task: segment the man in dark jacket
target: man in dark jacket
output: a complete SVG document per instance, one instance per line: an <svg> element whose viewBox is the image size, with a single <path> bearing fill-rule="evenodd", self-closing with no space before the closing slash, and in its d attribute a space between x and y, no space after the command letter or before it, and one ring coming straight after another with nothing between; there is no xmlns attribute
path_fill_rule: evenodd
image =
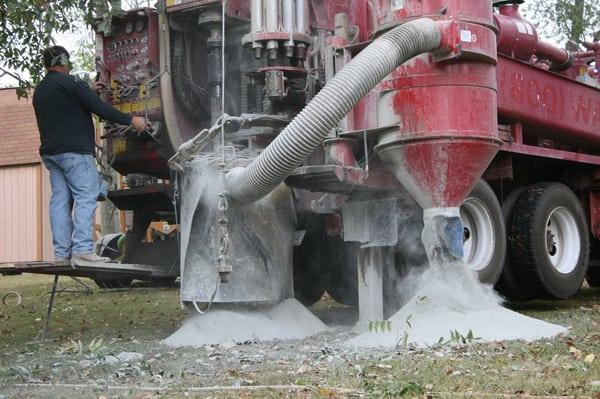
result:
<svg viewBox="0 0 600 399"><path fill-rule="evenodd" d="M93 113L105 120L131 126L140 132L146 129L146 120L141 117L134 117L120 112L103 102L93 90L84 82L69 74L71 67L67 50L60 46L53 46L43 51L44 64L48 73L37 86L33 96L33 103L41 139L40 155L50 174L52 193L50 204L50 218L55 256L57 260L71 260L74 264L88 262L106 262L108 258L99 257L94 252L93 232L94 218L99 188L95 157L95 131L92 117Z"/></svg>

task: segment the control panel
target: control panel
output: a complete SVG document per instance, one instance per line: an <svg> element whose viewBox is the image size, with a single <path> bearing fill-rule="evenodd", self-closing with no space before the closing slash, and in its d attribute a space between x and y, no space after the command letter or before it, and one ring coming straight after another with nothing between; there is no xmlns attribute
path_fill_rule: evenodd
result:
<svg viewBox="0 0 600 399"><path fill-rule="evenodd" d="M160 88L161 73L160 68L158 28L158 16L153 9L136 9L114 18L111 23L110 32L98 33L96 44L96 67L102 80L108 87L103 99L121 112L145 117L152 127L145 132L141 133L129 127L111 123L105 123L103 136L106 140L107 158L112 160L112 167L123 175L142 173L161 178L170 176L166 161L169 155L165 148L165 136L161 130L161 124L163 119Z"/></svg>
<svg viewBox="0 0 600 399"><path fill-rule="evenodd" d="M110 32L102 37L101 58L98 63L98 68L102 76L102 80L108 84L110 89L107 101L124 113L141 114L155 118L160 118L159 68L158 27L157 14L149 10L142 9L131 12L120 18L115 18Z"/></svg>

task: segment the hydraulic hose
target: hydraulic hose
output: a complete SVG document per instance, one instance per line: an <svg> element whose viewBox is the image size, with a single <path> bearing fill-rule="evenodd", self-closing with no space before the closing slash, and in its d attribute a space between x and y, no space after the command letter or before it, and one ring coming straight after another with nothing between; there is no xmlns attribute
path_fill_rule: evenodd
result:
<svg viewBox="0 0 600 399"><path fill-rule="evenodd" d="M248 203L261 199L285 180L296 168L300 166L347 114L382 80L402 64L417 55L437 49L440 45L442 34L439 25L432 20L423 18L400 25L376 40L362 51L336 75L302 111L251 164L244 168L234 168L226 176L227 189L231 198L239 202Z"/></svg>

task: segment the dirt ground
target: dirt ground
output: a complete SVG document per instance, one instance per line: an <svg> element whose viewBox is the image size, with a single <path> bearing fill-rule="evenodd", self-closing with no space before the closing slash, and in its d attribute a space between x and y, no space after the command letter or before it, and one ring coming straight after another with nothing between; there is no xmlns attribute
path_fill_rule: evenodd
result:
<svg viewBox="0 0 600 399"><path fill-rule="evenodd" d="M0 296L9 291L20 291L22 303L0 304L0 398L116 398L123 397L146 398L213 397L217 398L346 397L392 398L397 397L466 397L473 398L546 397L579 397L600 398L600 289L585 288L574 299L560 302L533 302L508 306L525 314L570 327L570 334L552 340L529 343L513 342L485 344L474 342L452 342L425 350L399 347L393 350L371 351L349 349L342 344L351 336L349 329L356 317L355 311L325 298L310 309L332 327L328 333L300 341L211 346L198 349L170 349L159 342L178 328L187 316L178 303L178 287L157 289L138 284L131 290L102 292L86 279L93 292L63 292L57 298L50 339L43 342L36 339L42 328L51 282L51 277L26 275L0 278ZM61 288L71 291L79 290L78 283L61 277Z"/></svg>

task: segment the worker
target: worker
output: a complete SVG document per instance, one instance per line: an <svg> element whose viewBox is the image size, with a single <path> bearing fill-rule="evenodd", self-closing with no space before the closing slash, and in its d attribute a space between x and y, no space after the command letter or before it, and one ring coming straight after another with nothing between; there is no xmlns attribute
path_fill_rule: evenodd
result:
<svg viewBox="0 0 600 399"><path fill-rule="evenodd" d="M44 165L49 171L52 194L50 202L50 218L55 258L59 261L70 260L72 264L79 264L105 262L109 259L94 254L93 227L99 189L99 179L95 159L95 132L92 116L94 114L105 120L129 126L140 132L147 130L146 118L124 114L104 103L93 89L97 89L99 85L90 86L82 80L70 75L71 65L68 51L62 46L52 46L43 51L42 55L47 74L34 90L33 103L41 140L40 152Z"/></svg>

